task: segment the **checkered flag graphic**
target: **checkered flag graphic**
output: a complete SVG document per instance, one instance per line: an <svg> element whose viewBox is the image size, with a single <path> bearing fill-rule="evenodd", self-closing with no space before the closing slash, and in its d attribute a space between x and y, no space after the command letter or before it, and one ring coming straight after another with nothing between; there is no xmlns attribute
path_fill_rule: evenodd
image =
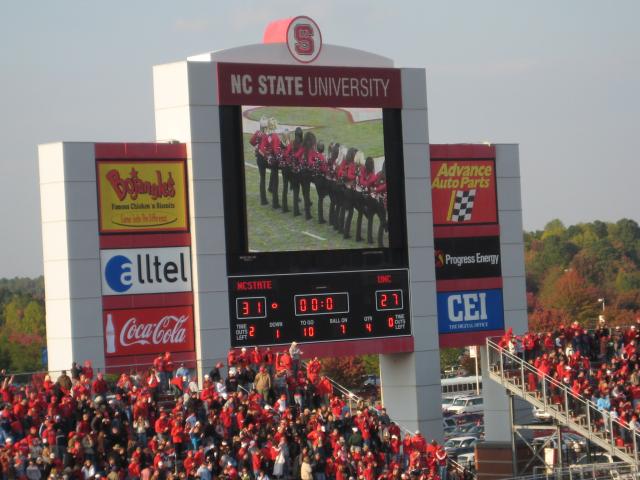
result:
<svg viewBox="0 0 640 480"><path fill-rule="evenodd" d="M469 190L455 190L452 194L451 204L449 214L449 221L456 222L460 222L467 221L471 219L476 193L476 189Z"/></svg>

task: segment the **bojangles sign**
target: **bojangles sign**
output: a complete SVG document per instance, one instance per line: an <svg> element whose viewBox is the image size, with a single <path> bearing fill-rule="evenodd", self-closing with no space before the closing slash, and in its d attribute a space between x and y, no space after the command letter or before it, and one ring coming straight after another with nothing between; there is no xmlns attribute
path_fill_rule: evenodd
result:
<svg viewBox="0 0 640 480"><path fill-rule="evenodd" d="M100 212L100 233L170 232L187 231L188 225L185 162L181 160L159 161L119 161L97 160L98 191Z"/></svg>
<svg viewBox="0 0 640 480"><path fill-rule="evenodd" d="M104 323L105 355L108 357L130 355L139 355L170 352L185 352L194 350L194 334L193 311L192 306L182 306L178 307L170 307L124 310L113 310L104 312Z"/></svg>

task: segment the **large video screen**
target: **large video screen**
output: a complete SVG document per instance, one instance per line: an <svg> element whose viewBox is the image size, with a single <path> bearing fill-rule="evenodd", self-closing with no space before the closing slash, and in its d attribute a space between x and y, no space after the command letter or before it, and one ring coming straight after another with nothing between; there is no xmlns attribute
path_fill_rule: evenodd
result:
<svg viewBox="0 0 640 480"><path fill-rule="evenodd" d="M374 108L278 107L245 106L241 108L243 139L246 217L249 252L311 251L345 249L387 248L389 244L387 209L387 187L382 109Z"/></svg>

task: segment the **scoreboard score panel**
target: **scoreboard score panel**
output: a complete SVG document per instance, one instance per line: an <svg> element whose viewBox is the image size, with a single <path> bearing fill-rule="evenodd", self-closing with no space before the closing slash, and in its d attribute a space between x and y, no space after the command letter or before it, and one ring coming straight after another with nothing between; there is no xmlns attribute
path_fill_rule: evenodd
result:
<svg viewBox="0 0 640 480"><path fill-rule="evenodd" d="M381 270L240 276L229 277L229 285L231 324L231 343L233 347L288 344L292 342L320 342L405 336L411 335L408 286L408 269L388 269Z"/></svg>

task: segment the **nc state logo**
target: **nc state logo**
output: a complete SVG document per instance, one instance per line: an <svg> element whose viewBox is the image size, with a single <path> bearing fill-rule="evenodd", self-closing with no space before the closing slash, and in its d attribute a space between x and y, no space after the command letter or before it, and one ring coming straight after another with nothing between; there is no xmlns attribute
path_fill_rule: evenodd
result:
<svg viewBox="0 0 640 480"><path fill-rule="evenodd" d="M444 266L445 262L444 257L444 253L440 250L435 250L435 264L436 268L441 268Z"/></svg>
<svg viewBox="0 0 640 480"><path fill-rule="evenodd" d="M293 19L288 26L287 35L287 45L292 56L298 61L302 63L311 63L317 58L321 50L322 44L322 37L318 26L315 21L308 17L304 16L298 16Z"/></svg>

